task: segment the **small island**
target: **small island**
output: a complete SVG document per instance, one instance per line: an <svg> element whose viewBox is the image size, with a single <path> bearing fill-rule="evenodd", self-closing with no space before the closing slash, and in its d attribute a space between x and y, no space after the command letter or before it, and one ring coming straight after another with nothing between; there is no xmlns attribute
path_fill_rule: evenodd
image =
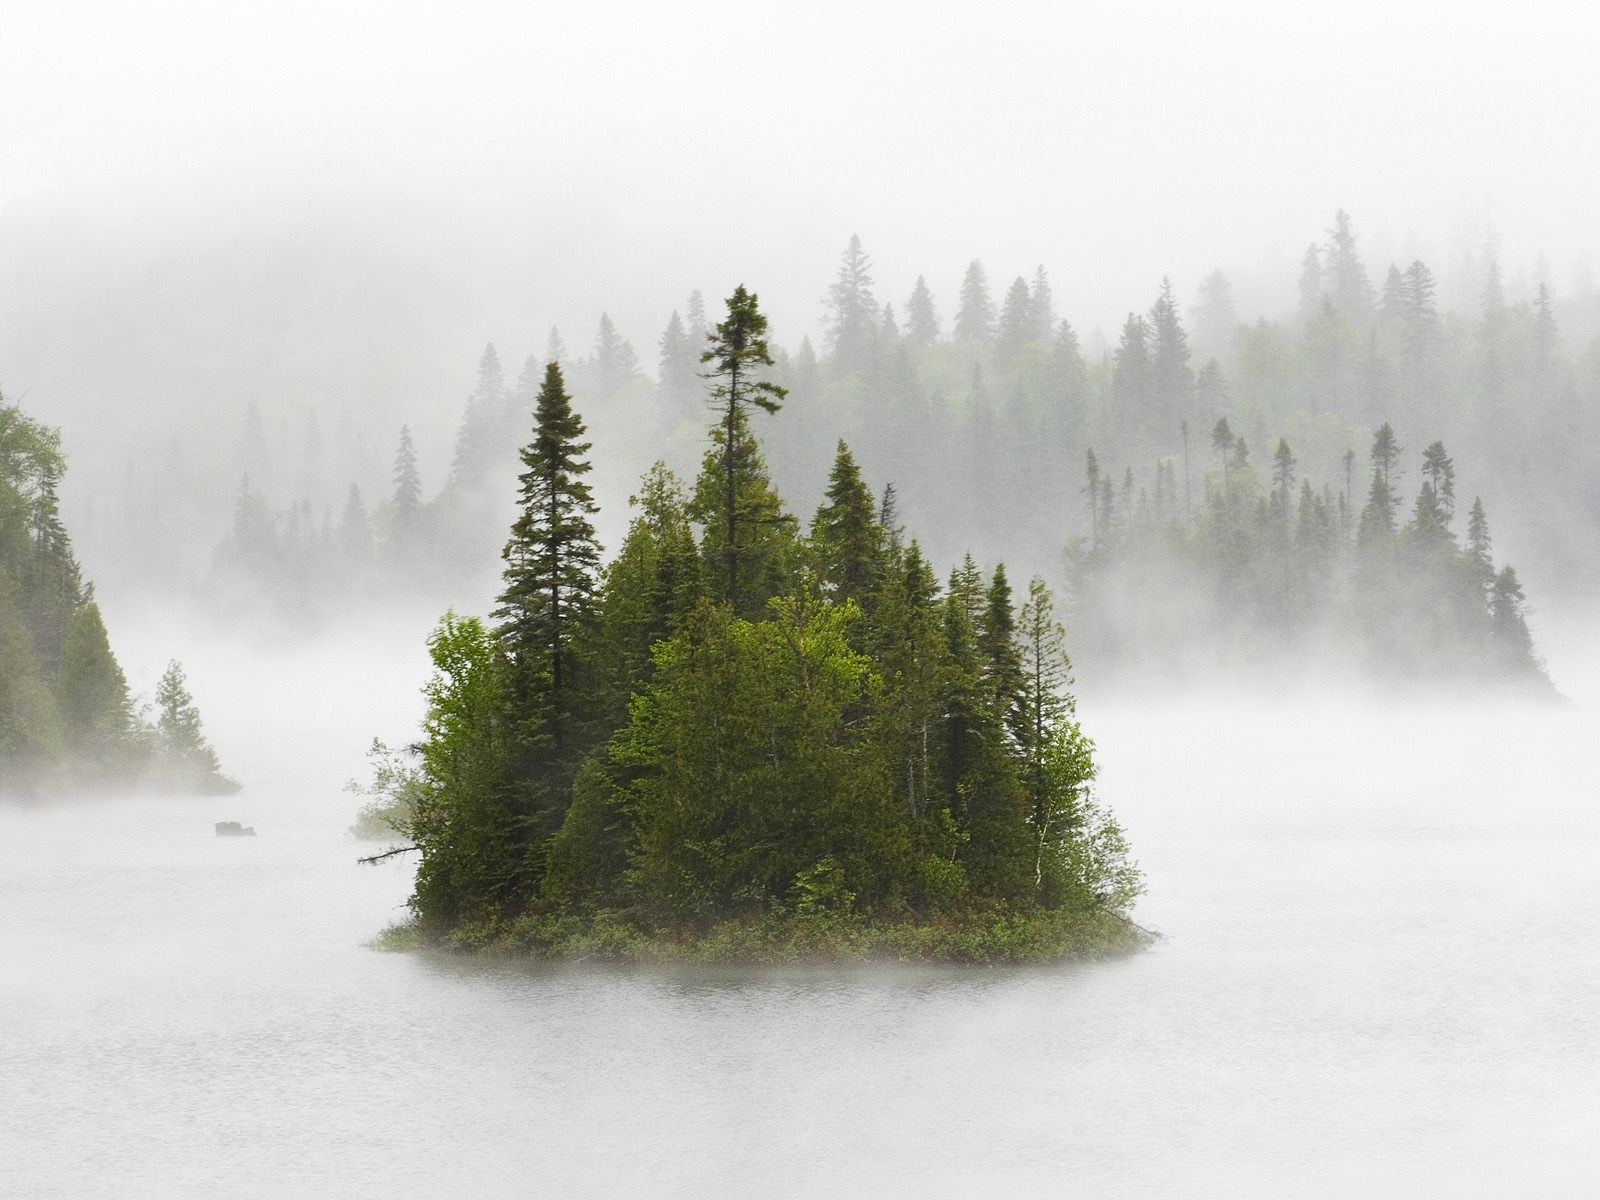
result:
<svg viewBox="0 0 1600 1200"><path fill-rule="evenodd" d="M1143 885L1119 825L1094 797L1095 749L1076 719L1069 662L1050 590L1036 577L1018 602L1002 566L986 578L969 555L942 586L916 542L899 527L892 485L875 496L841 440L822 504L805 532L776 494L751 420L779 412L786 391L761 376L772 363L757 297L740 286L702 356L717 421L692 490L658 463L630 502L636 512L617 555L602 566L584 430L557 362L547 364L520 478L519 512L504 551L504 587L490 622L447 614L432 635L427 718L413 755L378 747L372 806L409 842L362 861L420 853L409 922L378 941L565 959L779 961L897 959L1017 963L1132 952L1151 939L1126 914Z"/></svg>

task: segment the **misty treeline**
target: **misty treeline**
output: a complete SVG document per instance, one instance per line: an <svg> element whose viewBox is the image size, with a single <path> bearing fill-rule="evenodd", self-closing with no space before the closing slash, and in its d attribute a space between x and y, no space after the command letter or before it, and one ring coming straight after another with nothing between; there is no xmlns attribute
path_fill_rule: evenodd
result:
<svg viewBox="0 0 1600 1200"><path fill-rule="evenodd" d="M953 295L938 295L920 276L904 299L885 300L862 243L852 239L824 296L824 339L774 351L771 377L787 389L793 418L769 433L776 481L787 494L811 500L841 433L876 476L893 480L934 561L953 562L968 544L1059 579L1070 542L1094 540L1085 463L1092 447L1120 513L1123 479L1132 471L1134 509L1189 450L1189 522L1231 484L1207 440L1222 419L1261 471L1281 438L1293 448L1297 477L1331 508L1358 517L1365 505L1365 466L1352 478L1347 458L1363 461L1383 424L1407 447L1442 442L1524 547L1552 578L1578 578L1600 536L1600 348L1567 354L1549 288L1541 282L1513 300L1490 253L1475 262L1481 295L1474 311L1442 311L1431 269L1420 260L1369 272L1349 217L1343 212L1305 254L1296 313L1247 321L1236 311L1227 274L1211 272L1188 305L1162 280L1147 311L1129 313L1113 341L1085 343L1059 314L1053 282L1042 266L1000 285L974 260ZM263 601L289 612L358 596L369 603L406 595L458 598L462 578L486 579L494 561L494 531L505 524L516 452L546 361L559 361L615 461L602 482L609 493L656 456L689 471L704 410L699 351L709 327L697 292L643 357L604 315L589 352L569 353L558 332L511 377L493 345L483 351L443 477L423 478L408 429L382 446L343 427L330 447L310 412L299 430L280 423L270 437L255 407L246 417L235 520L216 557L209 588L229 605ZM1099 669L1116 637L1085 630L1080 655Z"/></svg>
<svg viewBox="0 0 1600 1200"><path fill-rule="evenodd" d="M875 495L844 442L837 442L822 501L807 527L781 501L753 426L780 428L786 392L767 375L773 364L756 296L739 287L701 350L716 416L692 487L658 462L640 481L626 537L606 563L596 536L587 435L556 361L544 366L493 621L447 616L429 642L435 667L417 762L379 751L377 790L421 856L411 905L423 934L461 944L499 943L547 953L654 954L666 942L716 954L851 950L964 957L1032 957L1129 945L1139 936L1121 915L1140 887L1119 826L1093 798L1094 750L1075 718L1068 661L1050 590L1036 578L1018 600L1001 566L985 576L968 556L942 586L917 541L903 533L891 486Z"/></svg>
<svg viewBox="0 0 1600 1200"><path fill-rule="evenodd" d="M1402 504L1403 453L1388 423L1377 429L1363 469L1371 474L1364 505L1353 510L1357 455L1345 452L1345 479L1337 493L1329 482L1318 489L1298 474L1298 458L1282 437L1265 463L1253 462L1247 441L1222 417L1193 451L1159 461L1150 487L1138 485L1130 468L1118 480L1087 450L1083 494L1092 532L1068 547L1072 625L1100 661L1205 674L1224 662L1269 668L1293 659L1304 674L1361 670L1390 684L1489 683L1547 694L1554 692L1527 625L1524 593L1513 566L1494 567L1488 521L1481 499L1474 498L1458 541L1455 464L1441 442L1432 442L1420 455L1420 485L1408 511ZM1192 455L1215 465L1203 474L1204 495L1196 502L1190 480Z"/></svg>
<svg viewBox="0 0 1600 1200"><path fill-rule="evenodd" d="M114 654L91 585L84 580L59 511L58 489L65 469L58 432L39 423L0 397L0 798L47 798L70 791L148 787L175 791L214 792L236 790L238 785L221 774L216 756L206 739L180 663L172 662L158 684L152 713L134 699Z"/></svg>

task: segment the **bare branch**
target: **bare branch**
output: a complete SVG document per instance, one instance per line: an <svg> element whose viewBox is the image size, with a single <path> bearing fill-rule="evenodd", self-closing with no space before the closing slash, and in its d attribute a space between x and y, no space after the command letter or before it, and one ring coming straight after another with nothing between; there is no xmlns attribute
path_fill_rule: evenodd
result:
<svg viewBox="0 0 1600 1200"><path fill-rule="evenodd" d="M375 864L397 855L419 850L419 846L413 846L396 847L377 854L358 858L358 864Z"/></svg>

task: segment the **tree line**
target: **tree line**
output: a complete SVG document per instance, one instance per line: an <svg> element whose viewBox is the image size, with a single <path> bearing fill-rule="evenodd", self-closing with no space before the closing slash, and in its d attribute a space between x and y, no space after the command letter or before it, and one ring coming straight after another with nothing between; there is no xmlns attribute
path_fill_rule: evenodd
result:
<svg viewBox="0 0 1600 1200"><path fill-rule="evenodd" d="M1209 431L1199 498L1192 495L1190 454L1162 458L1140 481L1129 467L1118 476L1087 451L1083 496L1090 532L1070 547L1071 619L1086 657L1147 667L1177 663L1209 674L1222 662L1265 668L1297 654L1308 669L1355 668L1386 681L1510 686L1548 694L1552 687L1529 631L1524 591L1513 566L1494 566L1488 520L1481 498L1474 497L1459 533L1455 462L1441 442L1432 441L1420 455L1420 484L1408 513L1402 510L1403 450L1387 423L1374 433L1365 466L1371 476L1359 514L1348 501L1355 487L1356 454L1347 452L1339 488L1305 478L1288 440L1280 437L1269 460L1258 467L1245 440L1223 417ZM1336 661L1316 660L1318 650Z"/></svg>
<svg viewBox="0 0 1600 1200"><path fill-rule="evenodd" d="M980 260L969 264L948 307L925 277L917 278L903 301L886 300L861 240L852 238L825 293L822 340L774 350L771 376L814 420L779 423L767 436L776 486L810 504L827 473L837 435L899 488L902 511L924 532L927 552L950 561L980 541L998 557L1055 575L1067 541L1089 532L1081 503L1087 449L1142 473L1200 443L1220 419L1260 451L1282 437L1295 447L1303 474L1339 485L1345 454L1362 455L1385 423L1407 442L1443 441L1484 485L1484 496L1545 573L1580 582L1600 547L1600 428L1600 349L1568 346L1548 283L1507 285L1489 253L1476 266L1482 292L1475 311L1445 311L1430 267L1419 259L1370 273L1350 217L1341 211L1282 290L1297 306L1276 318L1243 318L1228 274L1212 271L1187 303L1162 279L1147 310L1129 313L1112 337L1082 336L1061 314L1055 282L1041 265L997 288ZM299 499L270 509L244 489L233 531L218 555L213 581L225 595L277 592L286 605L325 595L336 605L412 592L445 597L463 576L484 578L495 561L494 531L509 521L516 449L546 361L557 361L580 394L609 457L600 464L605 492L619 494L653 457L684 473L693 471L701 417L697 354L709 327L696 292L668 320L651 355L641 355L603 314L588 353L570 353L559 333L512 378L492 346L485 349L461 414L450 464L425 497L408 434L383 448L360 442L362 463L392 455L393 470L380 491ZM1358 513L1365 497L1346 494L1345 504ZM239 578L231 594L218 580Z"/></svg>
<svg viewBox="0 0 1600 1200"><path fill-rule="evenodd" d="M225 777L206 738L180 663L171 662L156 689L153 715L134 700L111 646L92 585L85 581L60 514L59 488L65 469L59 434L0 399L0 797L47 798L68 790L147 788L201 792L237 790L237 784Z"/></svg>

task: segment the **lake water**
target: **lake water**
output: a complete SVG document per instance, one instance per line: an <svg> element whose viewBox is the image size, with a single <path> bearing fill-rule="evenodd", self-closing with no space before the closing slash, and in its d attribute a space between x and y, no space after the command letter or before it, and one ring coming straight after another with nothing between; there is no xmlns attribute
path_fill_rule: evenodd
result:
<svg viewBox="0 0 1600 1200"><path fill-rule="evenodd" d="M0 1196L732 1196L1593 1196L1600 1174L1600 740L1586 705L1557 713L1289 705L1084 706L1105 765L1102 794L1122 816L1151 883L1137 917L1166 935L1154 951L1120 962L1025 970L690 970L560 969L371 952L363 941L403 913L408 866L356 867L364 847L344 835L356 802L339 791L364 738L412 711L412 693L379 680L272 704L214 725L226 759L256 785L227 800L106 803L0 813ZM214 838L219 819L255 824L255 839ZM286 696L299 664L284 664L261 692Z"/></svg>

